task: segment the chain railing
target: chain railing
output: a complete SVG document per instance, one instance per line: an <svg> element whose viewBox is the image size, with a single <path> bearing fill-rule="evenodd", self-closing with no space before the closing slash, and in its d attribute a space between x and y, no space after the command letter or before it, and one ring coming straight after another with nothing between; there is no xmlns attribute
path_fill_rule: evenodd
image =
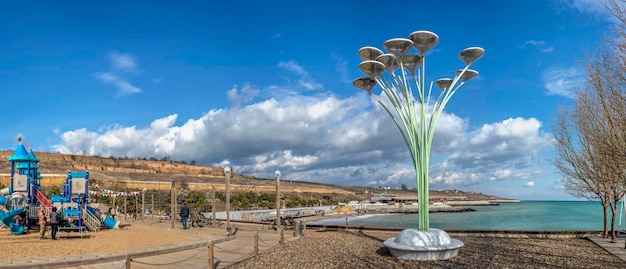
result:
<svg viewBox="0 0 626 269"><path fill-rule="evenodd" d="M259 232L255 230L251 243L237 244L238 247L217 246L220 244L236 239L235 235L220 239L207 242L201 242L167 251L159 250L150 252L129 254L126 257L125 269L129 269L134 262L141 267L146 266L153 268L161 267L165 268L170 267L174 264L180 264L186 262L196 264L200 256L207 250L208 263L203 263L210 268L222 268L227 267L247 259L256 255L263 251L268 251L285 244L284 234L282 229L279 238L274 235L268 236L264 239L259 236ZM166 259L138 260L141 258L145 258L153 256L171 254L184 251L188 251L175 259L170 258ZM159 260L163 262L154 262L154 260ZM193 252L189 250L198 250ZM236 258L231 257L236 256Z"/></svg>
<svg viewBox="0 0 626 269"><path fill-rule="evenodd" d="M272 219L275 219L275 210L269 210L265 211L258 211L247 213L241 213L241 220L246 221L261 222L265 222ZM296 218L307 217L316 215L321 214L324 210L317 210L310 208L304 208L302 209L285 209L281 210L281 215L284 217L289 217Z"/></svg>

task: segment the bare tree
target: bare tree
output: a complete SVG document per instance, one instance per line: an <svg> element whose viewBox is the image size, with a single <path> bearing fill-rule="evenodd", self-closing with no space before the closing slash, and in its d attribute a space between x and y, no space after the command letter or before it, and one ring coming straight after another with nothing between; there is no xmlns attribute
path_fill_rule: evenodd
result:
<svg viewBox="0 0 626 269"><path fill-rule="evenodd" d="M612 211L611 226L611 237L615 239L615 219L617 207L617 203L626 191L625 185L626 157L626 100L624 91L626 84L622 59L617 56L617 50L613 50L609 47L600 47L595 54L586 56L585 70L586 74L586 84L576 95L576 101L573 110L562 109L552 126L556 141L557 153L554 164L566 178L565 183L566 190L574 196L589 199L599 199L604 209L604 238L608 237L609 226L608 209Z"/></svg>
<svg viewBox="0 0 626 269"><path fill-rule="evenodd" d="M576 116L575 112L562 109L559 113L558 117L552 124L553 133L555 137L557 153L553 164L559 169L561 174L565 177L564 184L566 191L576 197L584 198L590 200L599 199L604 209L604 230L603 235L606 239L608 235L608 198L606 195L606 190L600 176L596 172L593 161L590 156L593 156L592 150L585 131L580 127L576 121L579 117Z"/></svg>

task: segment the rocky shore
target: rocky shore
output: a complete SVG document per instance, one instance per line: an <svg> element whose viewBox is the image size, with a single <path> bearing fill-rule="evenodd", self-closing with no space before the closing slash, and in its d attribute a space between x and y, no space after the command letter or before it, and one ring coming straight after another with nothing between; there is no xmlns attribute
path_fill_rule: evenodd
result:
<svg viewBox="0 0 626 269"><path fill-rule="evenodd" d="M587 239L529 239L485 237L453 237L464 242L465 246L460 250L458 256L449 260L435 261L417 261L399 260L389 254L388 250L383 245L383 241L395 236L398 232L362 231L349 232L341 231L307 230L302 238L275 249L250 258L232 266L229 268L321 268L325 269L344 268L626 268L626 263L603 249Z"/></svg>

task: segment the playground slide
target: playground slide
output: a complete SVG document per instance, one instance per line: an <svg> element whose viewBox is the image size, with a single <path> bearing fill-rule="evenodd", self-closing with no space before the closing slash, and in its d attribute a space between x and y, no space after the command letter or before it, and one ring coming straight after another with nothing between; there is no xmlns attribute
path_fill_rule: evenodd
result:
<svg viewBox="0 0 626 269"><path fill-rule="evenodd" d="M5 188L1 190L0 191L0 205L5 206L7 202L7 198L4 196L8 196L9 194L9 188Z"/></svg>
<svg viewBox="0 0 626 269"><path fill-rule="evenodd" d="M87 210L94 215L100 219L106 227L110 229L114 229L119 228L119 225L120 221L117 221L107 215L104 215L104 220L103 218L102 220L103 216L102 212L92 207L88 206L87 205Z"/></svg>
<svg viewBox="0 0 626 269"><path fill-rule="evenodd" d="M9 194L9 188L5 188L0 191L0 220L2 224L10 227L10 232L13 234L22 234L24 231L24 226L18 224L14 222L14 216L21 214L25 211L24 207L12 210L7 210L5 207L8 201L5 195L8 196Z"/></svg>
<svg viewBox="0 0 626 269"><path fill-rule="evenodd" d="M49 210L51 210L52 206L52 204L39 190L35 189L34 192L36 198L40 203L42 205L48 209Z"/></svg>
<svg viewBox="0 0 626 269"><path fill-rule="evenodd" d="M119 228L119 224L120 222L118 219L117 221L113 219L113 218L108 215L106 215L106 216L103 223L104 223L104 225L111 229L114 229Z"/></svg>
<svg viewBox="0 0 626 269"><path fill-rule="evenodd" d="M5 196L5 195L9 195L8 188L3 188L5 189L0 190L0 212L6 213L8 211L5 207L6 204L8 200ZM0 221L0 227L4 227L5 224L4 223Z"/></svg>
<svg viewBox="0 0 626 269"><path fill-rule="evenodd" d="M14 223L14 216L17 215L21 214L25 209L23 206L22 208L11 210L7 212L1 211L0 212L0 220L6 225L10 227L10 230L12 234L19 234L23 233L24 229L25 228L21 225Z"/></svg>

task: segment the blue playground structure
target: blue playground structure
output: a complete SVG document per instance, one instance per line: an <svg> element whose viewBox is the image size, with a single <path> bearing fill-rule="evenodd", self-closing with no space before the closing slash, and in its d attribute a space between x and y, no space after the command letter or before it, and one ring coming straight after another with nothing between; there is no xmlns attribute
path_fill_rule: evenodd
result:
<svg viewBox="0 0 626 269"><path fill-rule="evenodd" d="M63 193L60 195L53 195L51 198L52 205L58 208L62 217L66 220L66 225L80 227L86 226L89 230L94 231L100 230L102 222L107 227L111 229L118 228L119 221L116 221L109 216L103 214L98 210L92 207L88 206L89 199L89 172L85 172L69 171L65 183L63 183Z"/></svg>
<svg viewBox="0 0 626 269"><path fill-rule="evenodd" d="M98 231L104 226L111 229L118 228L119 222L103 214L98 210L88 205L89 172L69 172L63 187L63 194L55 195L49 200L41 192L40 182L42 177L38 171L38 159L32 150L26 150L21 140L13 155L7 158L11 165L11 178L9 187L0 190L0 226L4 225L9 226L12 234L22 234L26 228L30 230L32 225L37 222L37 212L42 207L48 216L53 206L57 208L66 226L78 227L80 231L85 230Z"/></svg>

